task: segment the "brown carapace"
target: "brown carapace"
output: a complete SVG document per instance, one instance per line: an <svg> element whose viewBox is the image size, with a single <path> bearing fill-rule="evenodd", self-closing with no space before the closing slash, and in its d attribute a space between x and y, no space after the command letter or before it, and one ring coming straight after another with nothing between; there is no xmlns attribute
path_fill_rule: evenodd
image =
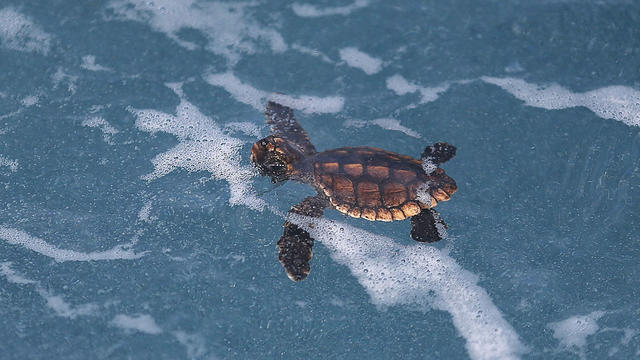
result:
<svg viewBox="0 0 640 360"><path fill-rule="evenodd" d="M457 190L456 182L438 166L455 156L456 148L446 143L438 143L426 147L420 160L393 152L371 147L349 147L317 152L306 133L295 119L291 108L269 101L266 112L267 121L271 126L272 134L253 145L251 159L262 175L271 176L273 183L290 179L309 184L319 192L316 196L309 197L291 208L290 212L307 216L322 217L325 208L332 207L347 215L372 221L391 221L411 218L412 224L411 237L422 242L433 242L441 240L440 230L447 226L434 209L438 202L447 201ZM292 280L299 281L308 276L312 254L313 240L307 231L286 220L284 227L284 233L278 243L280 260Z"/></svg>

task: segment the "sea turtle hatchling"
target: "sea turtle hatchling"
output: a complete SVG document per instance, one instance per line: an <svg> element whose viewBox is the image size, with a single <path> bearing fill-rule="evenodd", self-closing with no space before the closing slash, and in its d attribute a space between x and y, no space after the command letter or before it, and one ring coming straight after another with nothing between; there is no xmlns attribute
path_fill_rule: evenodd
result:
<svg viewBox="0 0 640 360"><path fill-rule="evenodd" d="M274 183L291 179L314 186L318 195L308 197L290 209L291 213L314 217L322 217L325 208L332 207L345 214L373 221L386 221L403 220L410 217L412 225L411 237L421 242L433 242L441 240L437 225L447 227L433 207L439 202L448 200L457 189L456 182L438 166L455 156L456 148L446 143L438 143L426 147L420 160L404 155L373 147L345 147L317 153L307 134L294 117L292 109L274 102L269 102L266 109L267 123L271 125L272 134L254 143L250 159L262 175L270 176ZM279 258L291 280L298 281L305 279L309 275L314 241L307 231L286 220L284 224L284 233L278 242Z"/></svg>

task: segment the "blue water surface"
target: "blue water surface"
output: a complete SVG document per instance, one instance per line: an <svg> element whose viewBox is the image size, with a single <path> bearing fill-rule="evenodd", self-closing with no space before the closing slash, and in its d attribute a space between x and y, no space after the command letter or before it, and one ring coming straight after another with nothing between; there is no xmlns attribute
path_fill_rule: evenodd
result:
<svg viewBox="0 0 640 360"><path fill-rule="evenodd" d="M217 2L199 0L25 1L0 0L0 359L631 359L640 357L640 3L630 1L289 1ZM276 246L288 208L315 192L309 186L289 182L278 187L256 173L248 159L252 143L270 133L262 113L269 98L291 106L318 150L349 146L374 146L417 157L427 145L443 140L457 146L457 156L442 166L458 183L458 193L437 208L449 225L446 239L433 245L418 244L410 238L410 221L383 223L350 218L329 209L310 231L316 239L310 277L301 283L290 282L278 260Z"/></svg>

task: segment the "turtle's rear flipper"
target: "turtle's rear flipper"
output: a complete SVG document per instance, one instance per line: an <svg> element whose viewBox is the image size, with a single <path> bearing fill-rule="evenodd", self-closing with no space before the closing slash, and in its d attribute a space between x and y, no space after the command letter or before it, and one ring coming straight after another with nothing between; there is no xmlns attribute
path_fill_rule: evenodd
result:
<svg viewBox="0 0 640 360"><path fill-rule="evenodd" d="M307 231L288 221L284 223L284 233L278 242L279 254L279 259L286 271L289 278L294 281L300 281L305 279L308 275L310 271L310 261L312 257L312 249L314 242L310 235ZM329 205L328 200L323 196L318 195L313 197L309 197L300 203L292 207L290 212L306 216L317 217L321 217L325 208Z"/></svg>
<svg viewBox="0 0 640 360"><path fill-rule="evenodd" d="M294 281L300 281L305 279L308 275L310 271L310 261L312 257L312 249L314 241L310 236L308 232L287 221L284 225L284 233L278 242L279 252L279 259L286 271L289 278Z"/></svg>
<svg viewBox="0 0 640 360"><path fill-rule="evenodd" d="M418 214L412 217L411 218L412 227L411 236L414 240L421 242L436 242L442 240L442 235L439 228L443 230L447 228L446 223L441 218L438 212L432 209L424 209Z"/></svg>
<svg viewBox="0 0 640 360"><path fill-rule="evenodd" d="M447 143L443 142L439 142L429 146L427 146L421 156L422 159L428 158L432 163L439 165L453 158L456 154L456 147Z"/></svg>

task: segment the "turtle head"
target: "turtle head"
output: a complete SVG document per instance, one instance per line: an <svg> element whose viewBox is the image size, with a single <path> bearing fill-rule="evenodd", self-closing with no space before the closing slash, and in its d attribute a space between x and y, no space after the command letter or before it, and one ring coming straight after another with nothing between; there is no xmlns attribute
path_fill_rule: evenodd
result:
<svg viewBox="0 0 640 360"><path fill-rule="evenodd" d="M252 163L257 167L261 175L271 177L273 183L277 183L289 179L294 172L296 162L302 158L302 154L281 137L271 135L254 143L252 148L251 159Z"/></svg>

